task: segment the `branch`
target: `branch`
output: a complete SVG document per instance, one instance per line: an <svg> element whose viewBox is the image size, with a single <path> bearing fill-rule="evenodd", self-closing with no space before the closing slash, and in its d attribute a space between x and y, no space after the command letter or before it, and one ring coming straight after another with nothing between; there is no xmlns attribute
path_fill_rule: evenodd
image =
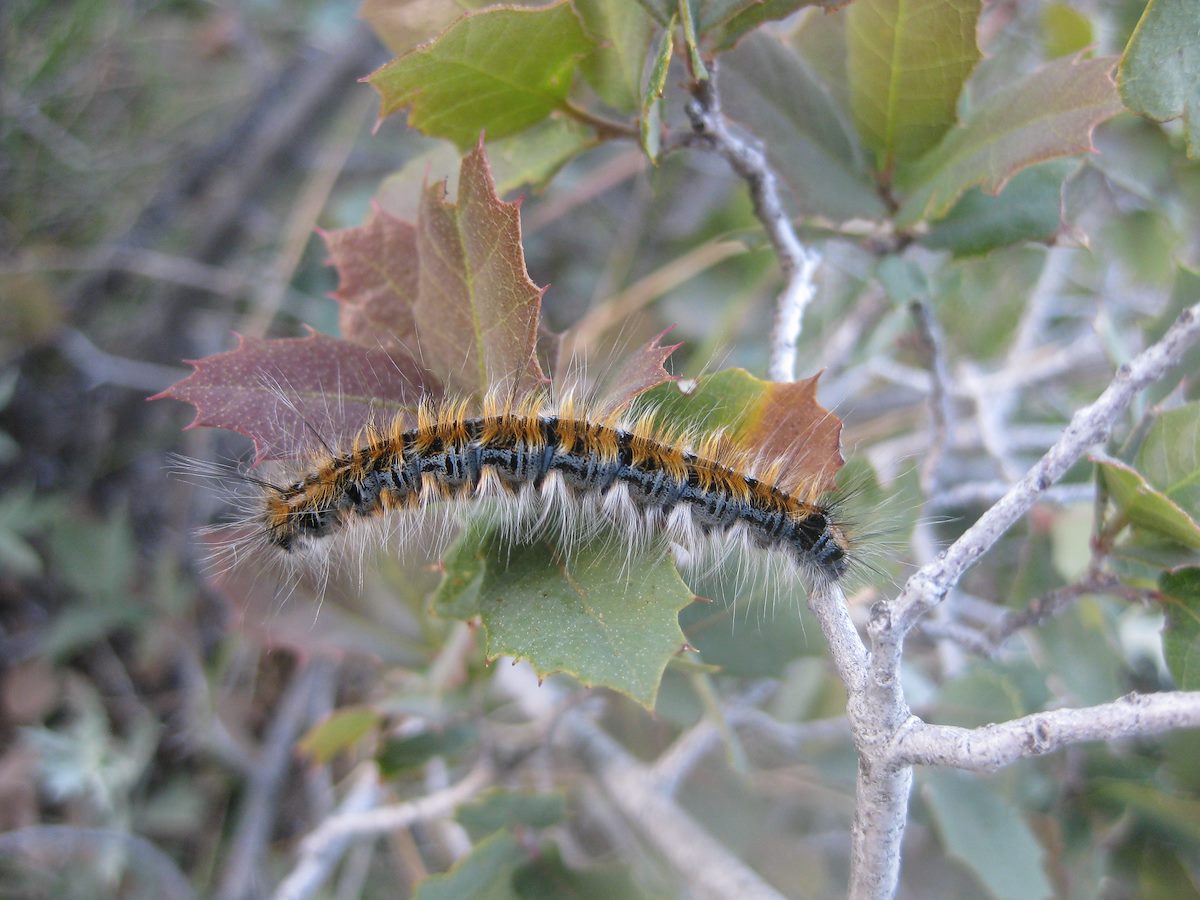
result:
<svg viewBox="0 0 1200 900"><path fill-rule="evenodd" d="M419 822L446 817L493 782L494 774L490 763L482 762L455 785L409 802L369 809L376 785L373 773L358 783L344 801L342 811L326 820L302 841L300 860L275 893L275 900L301 900L316 892L352 840L399 830Z"/></svg>
<svg viewBox="0 0 1200 900"><path fill-rule="evenodd" d="M311 840L319 832L314 832L302 847L301 855L293 869L279 885L274 895L274 900L303 900L316 892L329 876L350 843L350 838L344 835L318 842ZM379 791L378 769L372 764L364 767L338 808L337 813L326 822L361 813L374 805Z"/></svg>
<svg viewBox="0 0 1200 900"><path fill-rule="evenodd" d="M652 770L639 762L621 746L582 715L576 714L565 717L560 728L571 752L581 758L603 786L606 793L622 814L686 881L697 897L737 898L741 900L783 900L779 893L698 824L671 799L657 791Z"/></svg>
<svg viewBox="0 0 1200 900"><path fill-rule="evenodd" d="M953 425L953 412L949 389L950 379L947 365L944 341L928 304L920 301L910 303L910 310L926 349L931 380L928 399L931 421L931 432L929 446L919 473L923 495L927 498L935 494L940 472L942 459L946 451Z"/></svg>
<svg viewBox="0 0 1200 900"><path fill-rule="evenodd" d="M722 156L736 173L747 183L757 216L762 223L779 259L786 281L784 289L778 297L771 335L769 378L780 383L795 379L796 344L801 332L804 310L815 295L814 277L821 258L817 251L802 244L782 206L776 177L761 146L742 139L732 133L721 111L717 85L717 68L715 62L709 65L709 77L692 83L693 100L685 108L694 132L684 143L707 147Z"/></svg>
<svg viewBox="0 0 1200 900"><path fill-rule="evenodd" d="M1161 340L1118 369L1110 385L1094 403L1076 412L1063 434L1038 463L936 560L913 575L896 601L877 616L873 628L877 651L873 666L876 676L896 671L900 643L919 617L939 603L967 570L1031 507L1041 493L1054 483L1091 447L1105 440L1136 394L1165 374L1200 335L1200 303L1184 311Z"/></svg>
<svg viewBox="0 0 1200 900"><path fill-rule="evenodd" d="M1038 713L1003 723L972 729L927 724L916 719L897 736L892 761L899 766L926 765L950 766L974 771L989 772L1022 759L1047 754L1068 745L1090 741L1103 741L1151 735L1178 728L1200 728L1200 692L1165 692L1151 695L1131 694L1110 703L1081 709L1061 709Z"/></svg>
<svg viewBox="0 0 1200 900"><path fill-rule="evenodd" d="M278 801L291 762L294 743L309 717L310 697L323 683L335 675L337 666L330 660L317 658L295 673L267 730L264 746L249 782L239 814L238 823L230 842L230 851L216 897L222 900L235 900L249 895L259 876L260 857L270 836L277 810Z"/></svg>

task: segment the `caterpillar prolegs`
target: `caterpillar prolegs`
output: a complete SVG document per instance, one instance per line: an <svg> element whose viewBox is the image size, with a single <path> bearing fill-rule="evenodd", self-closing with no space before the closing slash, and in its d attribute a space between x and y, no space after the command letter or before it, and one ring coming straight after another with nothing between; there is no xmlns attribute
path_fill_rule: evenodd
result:
<svg viewBox="0 0 1200 900"><path fill-rule="evenodd" d="M847 530L837 521L836 504L805 479L789 478L786 461L766 459L738 445L721 431L695 435L646 413L628 419L567 397L555 403L535 392L512 404L491 395L474 412L467 401L448 399L420 404L414 425L410 417L364 427L347 449L322 452L282 485L264 483L259 522L264 543L290 553L307 551L376 519L397 519L403 539L405 525L430 510L468 511L481 502L494 508L514 541L549 532L567 547L609 523L634 546L657 541L679 545L694 559L721 557L737 546L778 555L811 579L836 580L846 573L851 548Z"/></svg>

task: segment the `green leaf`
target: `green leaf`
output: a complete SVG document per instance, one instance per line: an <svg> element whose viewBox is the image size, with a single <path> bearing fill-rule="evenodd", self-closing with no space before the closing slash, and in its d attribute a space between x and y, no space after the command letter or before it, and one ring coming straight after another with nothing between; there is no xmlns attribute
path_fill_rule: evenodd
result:
<svg viewBox="0 0 1200 900"><path fill-rule="evenodd" d="M365 20L380 40L395 54L401 54L439 34L464 12L492 5L492 0L403 0L363 0L358 12L361 19Z"/></svg>
<svg viewBox="0 0 1200 900"><path fill-rule="evenodd" d="M509 832L499 831L474 847L469 854L458 861L448 872L430 876L418 883L414 896L415 900L514 900L519 900L520 895L514 890L513 878L519 866L526 861L526 855Z"/></svg>
<svg viewBox="0 0 1200 900"><path fill-rule="evenodd" d="M644 9L628 0L573 0L575 8L596 44L595 48L580 64L580 72L602 100L616 111L631 114L640 107L642 74L653 36L654 24Z"/></svg>
<svg viewBox="0 0 1200 900"><path fill-rule="evenodd" d="M704 433L722 429L741 447L760 452L763 457L784 462L785 474L781 480L786 486L801 485L829 490L836 486L835 477L843 462L840 452L841 421L816 401L817 377L789 383L767 382L736 368L701 377L686 394L674 382L660 386L644 395L644 403L655 410L662 421Z"/></svg>
<svg viewBox="0 0 1200 900"><path fill-rule="evenodd" d="M577 62L594 47L568 0L534 8L494 8L464 15L432 43L422 45L380 68L367 79L381 96L380 119L409 107L408 125L431 135L448 138L464 150L474 145L484 130L491 139L506 136L537 123L565 103Z"/></svg>
<svg viewBox="0 0 1200 900"><path fill-rule="evenodd" d="M1110 781L1094 784L1092 790L1098 795L1114 803L1123 814L1130 813L1136 818L1153 826L1171 840L1185 840L1193 846L1200 841L1200 801L1192 797L1173 796L1152 785L1141 784L1131 781Z"/></svg>
<svg viewBox="0 0 1200 900"><path fill-rule="evenodd" d="M1158 580L1165 616L1163 631L1163 648L1167 666L1180 690L1200 690L1200 568L1190 567L1163 573Z"/></svg>
<svg viewBox="0 0 1200 900"><path fill-rule="evenodd" d="M961 861L991 896L1000 900L1032 900L1053 897L1055 892L1044 871L1044 851L1018 809L1010 800L997 794L991 783L975 775L943 770L931 770L923 773L922 795L929 808L947 853Z"/></svg>
<svg viewBox="0 0 1200 900"><path fill-rule="evenodd" d="M784 19L803 7L820 5L830 11L842 5L842 0L713 0L702 5L701 28L705 45L718 52L728 51L743 37L766 22Z"/></svg>
<svg viewBox="0 0 1200 900"><path fill-rule="evenodd" d="M339 753L352 747L379 725L382 716L374 710L363 705L339 709L312 728L298 743L299 750L318 764L326 764Z"/></svg>
<svg viewBox="0 0 1200 900"><path fill-rule="evenodd" d="M1022 663L1011 667L988 663L977 663L965 674L948 683L939 693L936 721L941 724L970 728L1007 720L1025 715L1035 707L1035 701L1045 698L1044 689L1033 670L1021 668Z"/></svg>
<svg viewBox="0 0 1200 900"><path fill-rule="evenodd" d="M949 250L957 257L985 253L996 248L1025 241L1048 242L1056 236L1062 223L1062 184L1076 164L1068 160L1057 160L1034 166L1018 174L994 197L976 188L965 193L946 216L932 224L928 233L921 238L921 243L932 248Z"/></svg>
<svg viewBox="0 0 1200 900"><path fill-rule="evenodd" d="M674 47L674 30L675 20L673 16L660 37L652 68L642 95L642 104L639 126L641 145L648 158L653 162L657 162L660 150L661 134L661 103Z"/></svg>
<svg viewBox="0 0 1200 900"><path fill-rule="evenodd" d="M1111 458L1099 457L1094 458L1101 471L1112 500L1119 510L1133 525L1164 536L1193 549L1200 549L1200 525L1166 495L1151 485L1141 473L1131 466Z"/></svg>
<svg viewBox="0 0 1200 900"><path fill-rule="evenodd" d="M863 141L875 154L876 169L887 174L933 147L954 123L956 102L963 84L980 57L974 36L981 0L859 0L847 10L847 47L852 110Z"/></svg>
<svg viewBox="0 0 1200 900"><path fill-rule="evenodd" d="M502 195L526 185L540 187L550 180L566 163L599 141L594 129L568 116L555 114L534 125L515 134L496 140L489 140L487 145L497 192Z"/></svg>
<svg viewBox="0 0 1200 900"><path fill-rule="evenodd" d="M489 659L507 655L529 660L540 676L566 671L584 684L613 688L652 709L664 669L685 644L677 613L694 599L667 557L657 548L614 555L614 536L604 533L572 549L567 562L559 549L546 542L509 546L495 532L478 548L485 565L478 586L478 612L487 635L486 652ZM456 577L449 563L462 557L453 551L447 558L447 577Z"/></svg>
<svg viewBox="0 0 1200 900"><path fill-rule="evenodd" d="M1109 74L1114 60L1108 57L1081 61L1067 59L1051 62L983 101L933 149L903 173L899 184L908 194L895 219L898 227L909 227L917 221L942 216L967 189L977 186L996 194L1017 171L1039 162L1092 150L1091 129L1123 109Z"/></svg>
<svg viewBox="0 0 1200 900"><path fill-rule="evenodd" d="M407 737L387 739L376 758L383 776L389 778L421 766L433 757L457 754L473 745L478 737L478 727L470 723L458 723L444 728L431 730Z"/></svg>
<svg viewBox="0 0 1200 900"><path fill-rule="evenodd" d="M1137 457L1137 467L1151 483L1194 519L1200 516L1200 458L1197 453L1200 442L1200 402L1193 402L1161 414L1155 421L1146 435Z"/></svg>
<svg viewBox="0 0 1200 900"><path fill-rule="evenodd" d="M743 40L737 49L722 57L721 86L723 110L764 142L772 165L784 180L800 213L840 221L856 218L881 218L886 210L867 174L864 156L849 122L817 75L799 55L771 35L756 33Z"/></svg>
<svg viewBox="0 0 1200 900"><path fill-rule="evenodd" d="M466 829L474 841L478 841L497 830L510 828L517 825L538 829L550 827L563 820L566 813L564 796L560 794L535 794L497 789L493 789L471 803L458 809L455 818Z"/></svg>
<svg viewBox="0 0 1200 900"><path fill-rule="evenodd" d="M638 885L627 867L618 865L600 866L581 869L567 867L555 845L547 844L540 848L536 857L519 868L512 880L515 891L524 900L611 900L616 897L622 900L642 900L656 895L649 894Z"/></svg>
<svg viewBox="0 0 1200 900"><path fill-rule="evenodd" d="M1046 4L1040 12L1040 24L1042 32L1042 41L1048 59L1074 55L1083 51L1094 43L1095 37L1091 21L1086 15L1066 4L1057 2Z"/></svg>
<svg viewBox="0 0 1200 900"><path fill-rule="evenodd" d="M690 69L696 79L702 81L708 79L708 72L700 53L696 23L692 13L693 3L689 0L679 0L678 6L685 46L687 51Z"/></svg>
<svg viewBox="0 0 1200 900"><path fill-rule="evenodd" d="M1150 0L1122 56L1118 72L1118 82L1122 99L1130 109L1159 121L1183 117L1188 157L1193 158L1200 154L1200 9L1194 0Z"/></svg>

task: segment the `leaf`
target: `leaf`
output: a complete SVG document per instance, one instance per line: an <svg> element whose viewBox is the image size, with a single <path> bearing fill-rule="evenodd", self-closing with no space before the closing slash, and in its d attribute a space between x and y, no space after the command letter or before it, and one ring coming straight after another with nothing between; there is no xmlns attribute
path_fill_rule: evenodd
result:
<svg viewBox="0 0 1200 900"><path fill-rule="evenodd" d="M1110 57L1079 61L1067 59L1051 62L983 101L933 149L903 173L900 185L908 194L896 217L897 227L905 228L922 219L936 218L944 214L965 190L975 186L996 194L1015 173L1034 163L1093 150L1090 136L1094 127L1123 109L1109 75L1114 60Z"/></svg>
<svg viewBox="0 0 1200 900"><path fill-rule="evenodd" d="M688 57L689 70L697 81L704 81L708 79L709 75L699 49L698 34L691 0L679 0L678 6L681 28Z"/></svg>
<svg viewBox="0 0 1200 900"><path fill-rule="evenodd" d="M1091 20L1083 13L1064 3L1056 2L1047 4L1041 9L1039 22L1042 32L1042 39L1047 58L1051 59L1081 53L1094 43L1095 37Z"/></svg>
<svg viewBox="0 0 1200 900"><path fill-rule="evenodd" d="M950 250L956 257L985 253L996 248L1025 241L1049 242L1057 235L1062 224L1062 184L1076 164L1067 160L1055 160L1032 167L1018 174L994 197L974 188L964 194L946 216L933 223L920 242L927 247Z"/></svg>
<svg viewBox="0 0 1200 900"><path fill-rule="evenodd" d="M577 63L593 46L568 0L533 8L492 8L464 15L434 41L413 50L380 68L367 79L381 96L380 119L408 107L408 125L428 134L453 140L462 150L471 147L484 129L492 139L512 134L539 122L565 102Z"/></svg>
<svg viewBox="0 0 1200 900"><path fill-rule="evenodd" d="M599 142L595 130L573 118L558 114L553 114L541 122L508 137L488 141L487 146L498 194L503 195L526 185L540 187L550 180L563 166L581 153Z"/></svg>
<svg viewBox="0 0 1200 900"><path fill-rule="evenodd" d="M339 287L332 295L339 303L339 328L343 337L367 347L377 347L389 350L403 348L410 353L415 350L416 330L412 309L417 297L419 268L415 227L389 214L379 207L372 207L366 222L361 226L320 233L331 254L331 263L338 269Z"/></svg>
<svg viewBox="0 0 1200 900"><path fill-rule="evenodd" d="M420 767L434 757L455 755L474 745L479 738L478 727L473 723L457 723L446 727L427 731L407 737L388 739L375 757L385 778L392 778L404 772Z"/></svg>
<svg viewBox="0 0 1200 900"><path fill-rule="evenodd" d="M482 143L463 159L459 177L457 203L449 202L441 185L430 186L422 200L417 226L417 249L420 260L417 298L414 307L422 356L428 366L443 377L448 390L477 396L497 388L516 396L546 382L535 353L542 291L529 279L522 249L518 203L503 203L497 195Z"/></svg>
<svg viewBox="0 0 1200 900"><path fill-rule="evenodd" d="M475 599L471 609L463 598L440 590L435 598L434 612L461 618L480 617L487 635L486 654L490 659L506 655L528 660L540 676L566 671L584 684L614 688L652 709L664 668L686 643L678 622L678 612L694 598L664 553L654 548L633 553L616 563L612 557L613 535L603 534L571 549L568 561L547 541L509 546L497 530L482 537L469 532L451 546L443 561L447 578L468 586Z"/></svg>
<svg viewBox="0 0 1200 900"><path fill-rule="evenodd" d="M792 383L774 383L758 379L742 369L729 369L697 380L693 389L686 393L671 385L665 385L647 395L648 404L656 408L662 421L703 432L725 429L736 444L770 459L785 461L783 484L788 487L804 485L821 490L832 490L836 485L835 477L843 462L840 451L841 421L816 401L816 389L819 376Z"/></svg>
<svg viewBox="0 0 1200 900"><path fill-rule="evenodd" d="M518 867L526 861L526 855L508 831L498 831L471 849L470 853L457 861L448 872L427 877L418 883L414 895L414 900L462 900L467 897L473 900L520 900L513 887L513 877Z"/></svg>
<svg viewBox="0 0 1200 900"><path fill-rule="evenodd" d="M663 364L682 343L663 346L659 341L673 329L668 328L650 340L649 344L622 360L616 367L616 375L603 383L602 398L599 409L601 415L620 410L632 403L638 396L664 383L678 381L677 377L666 371Z"/></svg>
<svg viewBox="0 0 1200 900"><path fill-rule="evenodd" d="M877 171L885 173L917 158L936 144L955 122L955 105L962 86L980 58L974 34L981 4L979 0L859 0L846 11L848 67L853 115L864 143L874 151Z"/></svg>
<svg viewBox="0 0 1200 900"><path fill-rule="evenodd" d="M1160 574L1159 583L1165 617L1163 628L1163 648L1166 662L1178 689L1187 691L1200 690L1200 568L1184 567Z"/></svg>
<svg viewBox="0 0 1200 900"><path fill-rule="evenodd" d="M805 61L770 34L752 34L722 58L721 81L722 102L725 113L763 141L771 164L783 179L797 208L803 215L822 216L838 222L854 218L881 218L885 207L865 173L865 162L853 131L826 88Z"/></svg>
<svg viewBox="0 0 1200 900"><path fill-rule="evenodd" d="M845 0L688 0L697 34L705 38L701 43L709 50L720 52L730 49L742 37L765 22L782 19L807 6L819 6L832 10L844 4ZM665 26L678 9L677 0L638 0L658 23Z"/></svg>
<svg viewBox="0 0 1200 900"><path fill-rule="evenodd" d="M644 9L628 0L574 0L574 7L597 46L580 64L581 74L606 104L621 113L632 113L640 107L642 74L653 36L654 24Z"/></svg>
<svg viewBox="0 0 1200 900"><path fill-rule="evenodd" d="M309 730L297 744L299 751L317 764L325 765L341 752L351 748L380 725L381 717L377 711L365 706L354 706L339 709Z"/></svg>
<svg viewBox="0 0 1200 900"><path fill-rule="evenodd" d="M536 857L523 865L516 872L511 883L522 900L606 900L646 900L657 895L650 894L640 887L627 866L614 865L574 868L566 866L556 845L547 843L540 848Z"/></svg>
<svg viewBox="0 0 1200 900"><path fill-rule="evenodd" d="M642 94L641 114L639 118L639 132L641 145L650 162L656 162L659 156L661 139L661 102L674 49L674 30L675 20L673 15L661 34L651 70Z"/></svg>
<svg viewBox="0 0 1200 900"><path fill-rule="evenodd" d="M1183 117L1188 158L1200 156L1200 43L1197 39L1200 15L1194 0L1150 0L1122 55L1118 72L1118 83L1122 100L1132 110L1159 121Z"/></svg>
<svg viewBox="0 0 1200 900"><path fill-rule="evenodd" d="M1200 515L1200 459L1197 455L1197 449L1200 445L1200 402L1192 402L1159 415L1147 433L1137 456L1137 467L1151 483L1173 501L1193 519Z"/></svg>
<svg viewBox="0 0 1200 900"><path fill-rule="evenodd" d="M930 770L924 773L922 795L929 808L947 853L961 861L991 896L1000 900L1031 900L1053 897L1055 893L1044 871L1044 851L1018 809L1011 801L997 794L987 780L954 771Z"/></svg>
<svg viewBox="0 0 1200 900"><path fill-rule="evenodd" d="M359 9L359 16L366 21L376 35L393 53L401 54L439 34L464 12L485 7L492 4L492 0L378 0L364 0Z"/></svg>
<svg viewBox="0 0 1200 900"><path fill-rule="evenodd" d="M493 789L470 803L459 808L454 818L466 828L473 841L478 841L497 830L508 829L518 825L536 829L547 828L560 822L566 815L565 798L560 793L535 794L497 789Z"/></svg>
<svg viewBox="0 0 1200 900"><path fill-rule="evenodd" d="M1102 473L1112 500L1124 516L1134 525L1163 536L1193 549L1200 549L1200 525L1166 495L1152 486L1138 470L1117 460L1100 456L1092 456Z"/></svg>
<svg viewBox="0 0 1200 900"><path fill-rule="evenodd" d="M1112 802L1122 814L1131 814L1139 820L1153 826L1172 842L1183 840L1193 847L1200 839L1200 801L1193 797L1171 795L1155 786L1128 781L1103 781L1092 786L1093 793Z"/></svg>
<svg viewBox="0 0 1200 900"><path fill-rule="evenodd" d="M786 18L802 8L815 5L830 11L844 4L844 0L712 0L701 4L700 30L704 38L703 44L714 51L721 52L731 49L745 36L764 23Z"/></svg>
<svg viewBox="0 0 1200 900"><path fill-rule="evenodd" d="M353 436L369 421L413 411L423 392L439 393L438 383L409 356L366 347L313 332L306 338L269 340L240 336L237 349L190 362L195 372L151 399L173 398L194 405L197 417L187 427L218 427L236 431L254 440L256 463L268 458L286 458L313 448L313 429L329 444Z"/></svg>

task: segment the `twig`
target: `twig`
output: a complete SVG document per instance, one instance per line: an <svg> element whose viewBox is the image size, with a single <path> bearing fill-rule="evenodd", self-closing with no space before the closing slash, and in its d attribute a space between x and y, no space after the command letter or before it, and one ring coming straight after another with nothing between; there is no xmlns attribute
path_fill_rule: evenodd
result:
<svg viewBox="0 0 1200 900"><path fill-rule="evenodd" d="M905 589L873 628L880 638L873 667L875 677L895 670L902 638L922 614L939 603L969 567L1001 537L1033 504L1042 492L1058 480L1089 448L1106 439L1136 393L1165 374L1200 335L1200 303L1184 311L1161 340L1121 367L1110 384L1094 403L1076 412L1063 434L1036 465L950 547L939 559L921 569L907 581Z"/></svg>
<svg viewBox="0 0 1200 900"><path fill-rule="evenodd" d="M347 836L338 837L319 843L310 841L319 832L314 832L305 842L299 859L292 870L279 885L274 894L275 900L302 900L312 895L325 882L352 840ZM334 815L325 822L360 814L374 806L379 793L378 769L373 763L363 765L353 784Z"/></svg>
<svg viewBox="0 0 1200 900"><path fill-rule="evenodd" d="M574 754L584 760L622 814L687 881L694 895L702 897L779 900L780 894L694 821L668 797L657 791L652 772L581 714L565 716L560 733Z"/></svg>
<svg viewBox="0 0 1200 900"><path fill-rule="evenodd" d="M910 310L926 349L930 378L928 400L931 422L930 440L921 469L920 477L923 494L927 499L936 493L939 470L952 428L953 414L948 387L950 380L946 362L945 346L939 329L927 304L920 301L913 301L910 305Z"/></svg>
<svg viewBox="0 0 1200 900"><path fill-rule="evenodd" d="M927 724L916 719L898 735L893 752L893 764L904 766L919 765L950 766L974 771L989 772L1022 759L1046 754L1071 744L1151 735L1178 728L1200 728L1200 692L1165 692L1151 695L1131 694L1110 703L1081 709L1061 709L1038 713L1003 723L972 729Z"/></svg>
<svg viewBox="0 0 1200 900"><path fill-rule="evenodd" d="M996 502L1010 489L1011 485L1003 481L991 481L967 482L954 487L940 490L936 496L930 499L927 509L931 511L944 511L974 505L987 505ZM1094 484L1074 484L1057 485L1047 489L1039 498L1038 502L1064 506L1068 505L1091 502L1096 494Z"/></svg>
<svg viewBox="0 0 1200 900"><path fill-rule="evenodd" d="M1132 602L1152 598L1155 592L1123 586L1118 577L1110 573L1098 573L1077 583L1065 586L1045 595L1035 598L1022 610L1007 610L1003 618L988 629L986 637L994 646L998 646L1018 631L1059 615L1081 597L1090 594L1108 594L1122 597Z"/></svg>
<svg viewBox="0 0 1200 900"><path fill-rule="evenodd" d="M894 744L901 733L916 730L919 721L911 715L900 682L900 654L905 636L925 613L937 606L970 566L987 551L1088 448L1106 438L1137 392L1166 373L1200 334L1199 304L1185 311L1160 341L1120 368L1108 387L1094 403L1078 411L1061 436L1036 465L946 551L911 577L895 603L875 603L867 626L872 648L869 657L846 611L835 609L837 590L815 590L809 603L818 615L840 673L849 690L848 712L860 757L850 894L856 898L891 897L895 891L911 771L909 764L895 756ZM1027 756L1058 745L1049 740L1025 742ZM1162 719L1162 729L1182 721L1178 715Z"/></svg>
<svg viewBox="0 0 1200 900"><path fill-rule="evenodd" d="M107 384L130 388L142 392L158 392L184 375L185 370L144 361L120 357L103 351L93 343L81 332L65 326L59 334L58 346L63 355L79 370L91 387Z"/></svg>
<svg viewBox="0 0 1200 900"><path fill-rule="evenodd" d="M277 802L289 768L294 742L307 721L312 693L337 670L334 662L315 658L293 677L268 727L263 749L249 783L230 844L230 852L216 896L225 900L237 900L248 895L258 876L260 857L270 835L276 812Z"/></svg>
<svg viewBox="0 0 1200 900"><path fill-rule="evenodd" d="M738 137L730 129L721 111L717 85L717 65L709 65L708 79L694 81L692 88L693 100L685 107L693 130L684 143L706 147L721 155L748 186L757 216L762 223L779 259L787 285L778 297L772 330L768 377L775 381L791 381L795 379L796 345L801 333L804 310L815 295L814 281L820 257L816 250L805 246L799 239L782 205L776 177L761 146Z"/></svg>

